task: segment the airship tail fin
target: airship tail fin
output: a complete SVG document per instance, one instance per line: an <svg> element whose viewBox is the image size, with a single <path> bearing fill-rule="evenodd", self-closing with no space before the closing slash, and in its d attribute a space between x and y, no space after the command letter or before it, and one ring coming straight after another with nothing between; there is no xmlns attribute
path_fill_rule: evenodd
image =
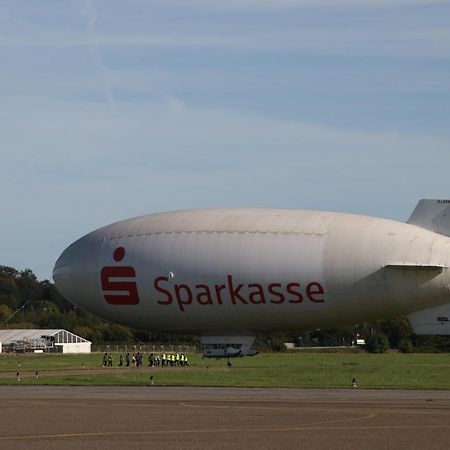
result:
<svg viewBox="0 0 450 450"><path fill-rule="evenodd" d="M450 236L450 200L426 199L420 200L408 221L409 224L415 225L443 235Z"/></svg>
<svg viewBox="0 0 450 450"><path fill-rule="evenodd" d="M407 317L415 333L422 335L450 335L450 303L409 314Z"/></svg>

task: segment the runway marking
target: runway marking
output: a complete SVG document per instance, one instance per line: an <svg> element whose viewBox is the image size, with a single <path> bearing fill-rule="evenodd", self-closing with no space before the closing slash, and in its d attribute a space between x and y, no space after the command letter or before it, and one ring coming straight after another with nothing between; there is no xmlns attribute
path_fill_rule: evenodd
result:
<svg viewBox="0 0 450 450"><path fill-rule="evenodd" d="M202 400L188 401L164 400L155 399L145 402L139 399L139 403L117 402L108 401L108 405L118 407L149 408L169 406L171 407L176 405L188 408L215 409L240 409L263 410L284 410L287 408L296 408L300 406L305 407L304 404L287 402L282 405L238 405L231 402L228 404L203 404ZM377 413L391 414L426 415L434 415L445 416L450 415L450 411L447 410L447 405L434 404L420 405L413 406L426 408L426 410L419 411L410 409L403 404L391 405L390 409L378 408L383 403L370 403L360 406L354 403L351 404L356 411L363 412L376 410ZM64 406L74 405L81 407L88 405L98 406L98 402L93 400L76 401L57 399L38 399L34 400L10 399L2 399L2 404L9 403L14 404L21 403L25 403L28 407L32 404L47 404L49 400L56 404ZM312 406L306 405L310 411L311 410L322 412L326 406L326 412L338 412L347 411L339 407L339 404L333 403L333 407L327 407L327 404L316 404ZM342 402L343 405L348 406L348 402ZM271 403L265 402L261 401L261 403ZM208 399L208 403L212 402Z"/></svg>
<svg viewBox="0 0 450 450"><path fill-rule="evenodd" d="M298 427L252 428L204 429L190 430L165 430L143 431L127 431L121 432L117 431L105 432L73 433L49 434L21 436L6 436L0 437L0 441L21 441L65 438L88 437L126 436L151 435L155 435L171 433L172 434L195 434L218 433L241 433L282 432L305 431L338 431L342 430L346 431L369 430L390 430L397 429L401 430L414 429L450 429L450 425L420 425L416 426L404 425L388 425L384 426L352 426L346 427L338 426L334 427L312 426L305 426Z"/></svg>
<svg viewBox="0 0 450 450"><path fill-rule="evenodd" d="M305 405L296 403L283 404L282 406L244 405L237 405L232 403L228 405L215 405L199 403L202 401L188 402L180 401L182 402L175 403L179 406L190 408L213 409L240 409L263 410L284 410L288 407L297 408L300 406L305 407ZM390 409L375 408L377 413L392 414L439 415L450 415L450 411L443 411L442 408L446 408L446 406L439 407L438 404L434 406L433 410L420 411L412 410L405 408L405 405L394 406ZM164 406L164 401L162 405L160 401L156 400L156 402L143 404L135 403L110 403L111 406L119 406L144 407ZM353 405L358 412L373 411L372 405L360 406ZM343 410L338 406L326 407L326 412L337 412L342 413ZM308 410L323 411L326 405L316 405L311 407L308 406Z"/></svg>
<svg viewBox="0 0 450 450"><path fill-rule="evenodd" d="M361 416L351 417L340 419L332 419L324 421L319 422L315 422L316 425L323 425L335 423L353 422L360 421L373 418L377 416L377 413L369 412L365 416ZM283 408L256 408L240 406L226 406L223 408L232 409L263 409L263 410L267 409L271 410L278 409L285 409ZM308 408L308 411L318 411L323 412L322 408ZM202 405L182 405L183 406L187 406L202 407ZM342 410L336 409L333 410L339 412ZM359 414L355 410L354 414ZM272 429L270 426L266 428ZM329 408L327 411L331 411ZM275 431L277 428L275 426Z"/></svg>

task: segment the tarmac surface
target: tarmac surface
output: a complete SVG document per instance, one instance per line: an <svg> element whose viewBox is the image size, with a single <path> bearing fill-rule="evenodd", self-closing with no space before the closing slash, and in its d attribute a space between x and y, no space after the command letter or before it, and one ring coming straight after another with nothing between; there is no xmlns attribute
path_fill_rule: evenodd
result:
<svg viewBox="0 0 450 450"><path fill-rule="evenodd" d="M35 386L0 386L0 450L17 449L117 449L124 450L140 448L171 449L279 449L305 448L309 450L320 449L450 449L450 391L324 390L174 387L57 387Z"/></svg>

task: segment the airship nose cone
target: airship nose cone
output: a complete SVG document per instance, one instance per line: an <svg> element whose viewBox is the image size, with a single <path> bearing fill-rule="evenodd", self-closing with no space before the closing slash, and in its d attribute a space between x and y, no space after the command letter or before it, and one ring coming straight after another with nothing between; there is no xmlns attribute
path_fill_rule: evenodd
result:
<svg viewBox="0 0 450 450"><path fill-rule="evenodd" d="M69 290L70 288L72 276L71 267L73 267L73 264L71 264L71 257L70 246L62 253L56 262L54 267L52 276L55 284L58 290L63 293Z"/></svg>
<svg viewBox="0 0 450 450"><path fill-rule="evenodd" d="M90 308L86 303L90 297L98 288L97 270L96 269L100 247L98 239L92 233L80 239L72 244L64 250L56 262L53 271L53 280L59 292L68 300L78 306Z"/></svg>

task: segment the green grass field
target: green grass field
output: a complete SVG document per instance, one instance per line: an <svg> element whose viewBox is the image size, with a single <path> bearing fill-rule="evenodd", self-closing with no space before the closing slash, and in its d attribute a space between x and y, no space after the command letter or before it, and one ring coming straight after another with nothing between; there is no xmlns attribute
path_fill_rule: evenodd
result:
<svg viewBox="0 0 450 450"><path fill-rule="evenodd" d="M124 371L117 370L118 355L114 355L115 368L102 371L90 370L101 368L102 354L78 355L0 355L0 372L4 372L0 378L0 384L18 384L15 372L20 371L22 375L20 384L75 385L147 385L152 375L156 385L172 385L255 387L337 388L351 388L352 377L356 377L359 388L450 389L450 355L445 353L439 354L407 354L391 353L381 354L353 353L300 353L266 353L252 357L233 359L233 368L227 368L225 360L203 360L200 355L190 355L190 367L158 368L129 368ZM39 380L26 371L39 371ZM49 376L45 371L58 371Z"/></svg>

